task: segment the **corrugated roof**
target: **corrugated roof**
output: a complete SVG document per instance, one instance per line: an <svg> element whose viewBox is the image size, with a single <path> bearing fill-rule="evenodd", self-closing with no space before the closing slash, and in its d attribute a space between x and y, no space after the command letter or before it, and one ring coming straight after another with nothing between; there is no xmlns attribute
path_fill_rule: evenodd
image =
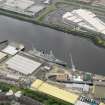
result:
<svg viewBox="0 0 105 105"><path fill-rule="evenodd" d="M42 64L40 63L35 61L28 58L24 57L20 55L15 55L15 56L8 60L6 63L8 66L10 68L14 70L27 75L30 74L35 70Z"/></svg>
<svg viewBox="0 0 105 105"><path fill-rule="evenodd" d="M105 34L105 23L102 21L97 17L96 16L95 14L88 10L84 9L76 9L78 10L74 10L71 12L70 13L68 12L63 15L63 19L64 18L70 21L74 22L78 22L77 19L83 19L79 22L83 21L82 22L86 24L76 23L79 25L86 28L96 31L100 32ZM71 16L72 13L73 16ZM78 18L75 18L76 17Z"/></svg>

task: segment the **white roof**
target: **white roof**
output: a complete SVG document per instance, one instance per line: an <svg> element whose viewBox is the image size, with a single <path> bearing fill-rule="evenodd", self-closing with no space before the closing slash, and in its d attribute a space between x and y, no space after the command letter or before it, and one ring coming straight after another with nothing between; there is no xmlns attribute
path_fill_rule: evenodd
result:
<svg viewBox="0 0 105 105"><path fill-rule="evenodd" d="M77 101L75 105L90 105L90 104L80 101Z"/></svg>
<svg viewBox="0 0 105 105"><path fill-rule="evenodd" d="M76 20L78 18L76 16L72 16L72 17L67 18L72 21Z"/></svg>
<svg viewBox="0 0 105 105"><path fill-rule="evenodd" d="M6 0L8 1L4 4L11 7L17 7L24 10L25 9L33 4L34 4L34 2L30 0Z"/></svg>
<svg viewBox="0 0 105 105"><path fill-rule="evenodd" d="M101 32L103 33L104 34L105 34L105 30Z"/></svg>
<svg viewBox="0 0 105 105"><path fill-rule="evenodd" d="M51 0L46 0L42 3L49 4Z"/></svg>
<svg viewBox="0 0 105 105"><path fill-rule="evenodd" d="M17 91L15 94L16 97L21 97L22 93L21 91Z"/></svg>
<svg viewBox="0 0 105 105"><path fill-rule="evenodd" d="M2 52L0 52L0 60L5 57L8 55Z"/></svg>
<svg viewBox="0 0 105 105"><path fill-rule="evenodd" d="M13 95L13 91L11 90L10 90L5 94L8 96L9 96Z"/></svg>
<svg viewBox="0 0 105 105"><path fill-rule="evenodd" d="M105 33L105 23L102 21L97 17L96 16L95 14L90 11L83 9L76 9L78 10L74 10L71 12L70 13L68 12L63 15L63 19L64 18L70 21L74 22L78 22L78 26L79 25L86 28L93 30L98 32ZM82 22L85 24L80 23ZM78 18L75 18L76 17Z"/></svg>
<svg viewBox="0 0 105 105"><path fill-rule="evenodd" d="M11 74L9 74L5 75L9 78L17 80L19 79L19 76Z"/></svg>
<svg viewBox="0 0 105 105"><path fill-rule="evenodd" d="M7 47L2 50L4 52L11 55L14 55L19 51L16 49L17 48L10 45L7 46Z"/></svg>
<svg viewBox="0 0 105 105"><path fill-rule="evenodd" d="M73 21L74 22L76 23L82 21L82 19L78 18Z"/></svg>
<svg viewBox="0 0 105 105"><path fill-rule="evenodd" d="M66 12L63 16L63 18L65 18L73 16L73 14L69 12Z"/></svg>
<svg viewBox="0 0 105 105"><path fill-rule="evenodd" d="M34 13L34 14L40 11L46 7L43 5L35 5L31 7L27 10L29 11Z"/></svg>
<svg viewBox="0 0 105 105"><path fill-rule="evenodd" d="M30 74L40 66L41 66L41 63L35 61L28 58L24 57L20 55L15 55L15 56L8 60L6 63L8 66L10 68L21 73L25 74L26 75Z"/></svg>

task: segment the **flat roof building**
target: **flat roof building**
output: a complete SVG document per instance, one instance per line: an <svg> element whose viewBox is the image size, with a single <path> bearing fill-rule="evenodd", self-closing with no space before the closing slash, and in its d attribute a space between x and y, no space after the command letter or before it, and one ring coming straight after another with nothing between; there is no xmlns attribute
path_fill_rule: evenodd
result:
<svg viewBox="0 0 105 105"><path fill-rule="evenodd" d="M33 15L37 15L35 14L39 12L42 10L47 6L43 5L33 5L35 6L31 6L31 7L27 9L27 12L29 12Z"/></svg>
<svg viewBox="0 0 105 105"><path fill-rule="evenodd" d="M77 100L79 97L79 96L73 93L67 92L69 91L64 90L52 85L38 79L31 85L31 88L34 90L36 90L44 93L55 97L63 100L70 103L74 104Z"/></svg>
<svg viewBox="0 0 105 105"><path fill-rule="evenodd" d="M75 105L89 105L91 104L87 103L81 101L77 101Z"/></svg>
<svg viewBox="0 0 105 105"><path fill-rule="evenodd" d="M11 43L8 45L3 49L2 48L2 52L3 52L10 55L14 55L20 51L24 49L24 45L16 43Z"/></svg>
<svg viewBox="0 0 105 105"><path fill-rule="evenodd" d="M16 55L14 56L6 62L8 68L9 68L16 71L26 75L33 73L35 70L41 66L41 63L37 62L26 57L24 57L20 55Z"/></svg>
<svg viewBox="0 0 105 105"><path fill-rule="evenodd" d="M105 103L101 103L98 105L105 105Z"/></svg>
<svg viewBox="0 0 105 105"><path fill-rule="evenodd" d="M64 21L64 22L69 23L73 23L81 27L82 27L95 31L100 32L104 34L105 34L105 23L98 18L95 14L88 10L82 9L76 9L78 10L74 10L71 12L66 12L62 17Z"/></svg>
<svg viewBox="0 0 105 105"><path fill-rule="evenodd" d="M8 1L3 4L6 5L13 8L13 7L18 8L23 10L27 8L33 4L34 4L34 1L30 0L6 0Z"/></svg>

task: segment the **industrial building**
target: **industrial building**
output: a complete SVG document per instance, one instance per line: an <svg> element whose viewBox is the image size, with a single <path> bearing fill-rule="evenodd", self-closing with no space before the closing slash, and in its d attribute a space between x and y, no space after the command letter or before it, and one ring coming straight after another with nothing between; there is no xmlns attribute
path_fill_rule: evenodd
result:
<svg viewBox="0 0 105 105"><path fill-rule="evenodd" d="M5 2L4 0L2 4L1 2L0 8L7 10L16 12L22 14L29 16L36 16L37 12L38 13L46 7L46 5L40 1L39 2L36 0L5 0Z"/></svg>
<svg viewBox="0 0 105 105"><path fill-rule="evenodd" d="M35 3L31 0L7 0L4 4L4 5L9 7L14 8L22 9L23 10L27 8L33 4Z"/></svg>
<svg viewBox="0 0 105 105"><path fill-rule="evenodd" d="M74 10L71 12L66 12L62 17L64 22L68 24L73 24L77 26L85 28L91 30L102 33L103 34L105 34L105 23L98 18L95 14L88 10L82 9L76 9L78 10Z"/></svg>
<svg viewBox="0 0 105 105"><path fill-rule="evenodd" d="M46 6L44 5L36 5L32 6L26 10L26 11L30 13L30 15L35 16L36 14L37 13L44 9Z"/></svg>
<svg viewBox="0 0 105 105"><path fill-rule="evenodd" d="M41 63L35 61L26 57L20 55L16 55L14 56L7 61L6 63L7 67L11 69L16 71L25 75L31 74L37 69L41 66Z"/></svg>
<svg viewBox="0 0 105 105"><path fill-rule="evenodd" d="M66 87L78 90L84 92L89 92L89 85L83 84L78 84L72 83L74 84L66 84Z"/></svg>
<svg viewBox="0 0 105 105"><path fill-rule="evenodd" d="M34 90L36 90L44 93L55 97L63 100L70 103L74 104L77 100L79 97L79 96L73 93L71 93L65 90L59 88L50 84L46 83L45 82L38 79L31 85L31 88Z"/></svg>
<svg viewBox="0 0 105 105"><path fill-rule="evenodd" d="M14 55L24 49L24 45L16 43L9 43L3 50L2 48L2 52L3 52L10 55Z"/></svg>
<svg viewBox="0 0 105 105"><path fill-rule="evenodd" d="M78 98L78 101L74 104L77 105L100 105L100 102L93 99L89 97L81 96L79 100Z"/></svg>
<svg viewBox="0 0 105 105"><path fill-rule="evenodd" d="M81 101L77 101L75 105L89 105L91 104L87 103Z"/></svg>

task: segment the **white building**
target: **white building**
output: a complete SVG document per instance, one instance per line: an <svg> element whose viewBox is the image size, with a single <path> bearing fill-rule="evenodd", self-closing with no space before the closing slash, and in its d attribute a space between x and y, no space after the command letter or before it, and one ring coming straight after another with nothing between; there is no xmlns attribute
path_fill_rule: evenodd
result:
<svg viewBox="0 0 105 105"><path fill-rule="evenodd" d="M6 94L6 96L10 96L14 94L12 90L9 90Z"/></svg>
<svg viewBox="0 0 105 105"><path fill-rule="evenodd" d="M26 10L26 12L30 13L30 15L35 16L35 15L46 7L45 5L34 5L32 6Z"/></svg>
<svg viewBox="0 0 105 105"><path fill-rule="evenodd" d="M75 105L89 105L91 104L87 103L81 101L77 101Z"/></svg>
<svg viewBox="0 0 105 105"><path fill-rule="evenodd" d="M82 27L95 31L100 32L104 34L105 34L105 23L98 18L95 14L90 11L83 9L76 9L78 10L74 10L71 12L66 12L62 17L65 23L72 23L81 27Z"/></svg>
<svg viewBox="0 0 105 105"><path fill-rule="evenodd" d="M24 49L24 45L16 43L9 43L9 45L8 45L3 49L2 50L3 53L11 55L14 55Z"/></svg>
<svg viewBox="0 0 105 105"><path fill-rule="evenodd" d="M3 4L5 5L12 8L18 8L23 10L27 8L33 4L34 4L34 1L30 0L8 0Z"/></svg>
<svg viewBox="0 0 105 105"><path fill-rule="evenodd" d="M20 55L16 55L14 56L7 61L6 63L8 68L10 68L10 69L20 73L23 74L27 75L30 74L31 74L42 65L41 64L40 62L37 62L33 60L26 57L24 57Z"/></svg>
<svg viewBox="0 0 105 105"><path fill-rule="evenodd" d="M67 89L68 88L71 88L77 90L79 90L83 92L88 92L89 90L89 85L83 84L78 84L72 83L74 84L66 84Z"/></svg>

